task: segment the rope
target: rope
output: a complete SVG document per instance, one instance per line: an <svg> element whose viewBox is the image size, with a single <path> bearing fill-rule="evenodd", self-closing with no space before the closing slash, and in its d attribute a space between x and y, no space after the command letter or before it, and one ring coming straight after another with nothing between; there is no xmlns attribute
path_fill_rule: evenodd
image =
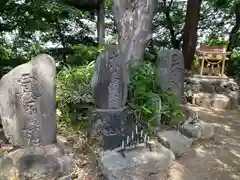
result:
<svg viewBox="0 0 240 180"><path fill-rule="evenodd" d="M223 60L222 58L222 60L218 60L218 62L210 62L209 60L205 59L204 58L205 61L212 65L220 64Z"/></svg>

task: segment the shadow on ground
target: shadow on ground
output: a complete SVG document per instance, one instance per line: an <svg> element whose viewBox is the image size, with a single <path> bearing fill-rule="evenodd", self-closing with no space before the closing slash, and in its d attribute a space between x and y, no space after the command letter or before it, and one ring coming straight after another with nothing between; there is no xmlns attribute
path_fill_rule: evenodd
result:
<svg viewBox="0 0 240 180"><path fill-rule="evenodd" d="M196 142L192 150L178 160L174 161L170 168L168 180L240 180L240 115L238 111L230 111L221 112L213 111L201 108L194 106L188 105L185 108L195 111L198 111L199 117L207 122L215 123L216 130L214 138L210 140L206 141L200 141Z"/></svg>

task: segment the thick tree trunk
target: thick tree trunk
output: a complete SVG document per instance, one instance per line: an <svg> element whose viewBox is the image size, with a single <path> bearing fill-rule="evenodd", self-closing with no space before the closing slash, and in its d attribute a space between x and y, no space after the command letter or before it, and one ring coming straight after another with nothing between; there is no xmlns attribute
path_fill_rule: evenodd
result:
<svg viewBox="0 0 240 180"><path fill-rule="evenodd" d="M229 43L227 49L227 51L231 51L235 48L237 40L238 40L239 37L240 39L240 31L239 33L240 27L240 3L236 3L235 6L235 25L232 29L229 35Z"/></svg>
<svg viewBox="0 0 240 180"><path fill-rule="evenodd" d="M130 61L139 62L143 59L143 55L147 42L151 39L152 35L152 23L156 5L157 0L112 0L112 6L114 17L115 24L117 29L119 41L119 47L124 53L126 62Z"/></svg>
<svg viewBox="0 0 240 180"><path fill-rule="evenodd" d="M105 20L104 22L105 16L105 0L100 0L98 1L97 16L97 31L98 43L99 45L103 45L105 42Z"/></svg>
<svg viewBox="0 0 240 180"><path fill-rule="evenodd" d="M182 49L184 57L185 65L185 69L191 69L191 67L194 57L194 55L197 43L197 32L198 24L200 16L200 12L201 4L202 0L188 0L187 5L187 10L185 22L183 38L183 47Z"/></svg>

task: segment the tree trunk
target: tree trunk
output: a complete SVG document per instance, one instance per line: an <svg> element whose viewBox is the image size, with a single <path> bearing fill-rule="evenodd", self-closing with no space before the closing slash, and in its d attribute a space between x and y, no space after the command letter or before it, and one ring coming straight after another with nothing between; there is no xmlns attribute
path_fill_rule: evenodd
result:
<svg viewBox="0 0 240 180"><path fill-rule="evenodd" d="M98 1L97 16L97 31L98 43L99 45L103 45L105 42L105 20L104 22L105 16L105 0L100 0Z"/></svg>
<svg viewBox="0 0 240 180"><path fill-rule="evenodd" d="M143 54L145 50L147 42L152 38L152 23L156 5L157 0L112 0L112 6L114 17L114 19L118 34L119 47L121 51L126 55L125 59L127 62L131 60L131 61L139 63L143 58Z"/></svg>
<svg viewBox="0 0 240 180"><path fill-rule="evenodd" d="M236 3L235 6L235 25L232 29L229 35L229 43L227 49L227 51L231 51L235 48L236 44L237 41L240 36L240 31L239 33L240 27L240 3Z"/></svg>
<svg viewBox="0 0 240 180"><path fill-rule="evenodd" d="M197 43L197 32L198 24L200 16L200 12L201 4L202 0L188 0L187 5L187 10L185 22L183 38L183 48L182 48L184 59L185 69L191 69L191 67L194 57L194 55Z"/></svg>

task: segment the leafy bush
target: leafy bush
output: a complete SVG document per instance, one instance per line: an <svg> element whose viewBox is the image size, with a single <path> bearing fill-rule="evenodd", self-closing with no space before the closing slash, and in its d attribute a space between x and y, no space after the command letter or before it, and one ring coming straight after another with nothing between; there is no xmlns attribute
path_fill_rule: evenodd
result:
<svg viewBox="0 0 240 180"><path fill-rule="evenodd" d="M227 63L228 76L229 75L230 75L234 77L239 80L240 78L240 53L236 52L234 52L231 56L230 60Z"/></svg>
<svg viewBox="0 0 240 180"><path fill-rule="evenodd" d="M155 81L154 68L153 64L148 62L143 64L139 67L134 68L134 67L130 68L131 72L129 88L128 104L131 110L130 112L134 115L136 121L145 127L148 127L148 131L152 131L152 125L159 125L159 123L171 123L171 118L174 116L178 116L182 115L180 109L180 104L175 101L171 103L170 97L174 92L164 92L159 89L156 85Z"/></svg>
<svg viewBox="0 0 240 180"><path fill-rule="evenodd" d="M127 105L128 105L129 112L139 124L151 131L152 131L152 126L158 126L162 123L171 123L171 117L181 115L180 107L178 103L175 102L171 103L169 97L174 92L163 92L157 87L155 82L154 67L152 63L147 62L139 66L130 68L130 79L128 101ZM91 110L94 106L92 95L92 90L90 86L93 70L93 62L89 64L90 65L62 69L57 76L57 91L58 113L59 122L69 125L72 127L80 127L75 125L77 124L82 126L87 125Z"/></svg>
<svg viewBox="0 0 240 180"><path fill-rule="evenodd" d="M86 120L88 119L89 113L93 106L92 89L91 91L90 82L92 77L93 69L93 62L88 65L70 68L65 68L60 71L57 76L57 97L56 95L58 110L58 118L60 123L64 123L68 125L75 125L77 124L84 125L88 122Z"/></svg>
<svg viewBox="0 0 240 180"><path fill-rule="evenodd" d="M67 59L66 63L73 66L75 65L76 66L82 65L86 65L93 61L97 58L97 56L102 50L102 48L98 48L93 46L88 46L80 44L81 45L76 45L72 47L71 48L71 54L67 55L68 56Z"/></svg>

